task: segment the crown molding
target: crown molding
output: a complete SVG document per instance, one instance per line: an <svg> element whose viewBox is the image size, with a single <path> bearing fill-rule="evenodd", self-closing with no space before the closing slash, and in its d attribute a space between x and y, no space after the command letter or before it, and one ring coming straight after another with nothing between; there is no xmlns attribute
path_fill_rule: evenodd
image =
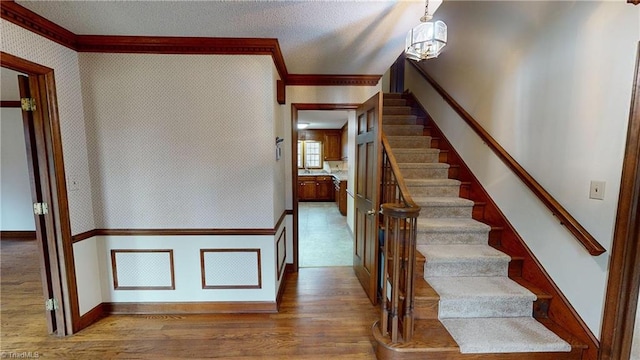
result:
<svg viewBox="0 0 640 360"><path fill-rule="evenodd" d="M314 75L300 74L289 74L287 78L287 85L292 86L376 86L382 75L330 75L318 74Z"/></svg>
<svg viewBox="0 0 640 360"><path fill-rule="evenodd" d="M0 3L0 12L1 18L42 36L71 49L75 50L76 35L68 30L35 13L30 10L19 5L12 0L2 0Z"/></svg>
<svg viewBox="0 0 640 360"><path fill-rule="evenodd" d="M281 78L287 86L376 86L382 75L340 75L310 74L289 74L280 48L278 39L270 38L228 38L182 37L130 36L91 35L77 35L11 0L1 0L1 18L62 45L78 52L121 53L176 54L199 54L270 55Z"/></svg>

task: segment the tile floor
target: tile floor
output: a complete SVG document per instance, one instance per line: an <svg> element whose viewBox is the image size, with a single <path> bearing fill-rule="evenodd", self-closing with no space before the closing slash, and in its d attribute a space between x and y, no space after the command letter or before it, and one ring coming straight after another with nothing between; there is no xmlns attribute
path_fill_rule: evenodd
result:
<svg viewBox="0 0 640 360"><path fill-rule="evenodd" d="M299 267L308 267L345 266L352 266L353 260L353 240L346 222L346 216L341 215L334 202L299 202Z"/></svg>

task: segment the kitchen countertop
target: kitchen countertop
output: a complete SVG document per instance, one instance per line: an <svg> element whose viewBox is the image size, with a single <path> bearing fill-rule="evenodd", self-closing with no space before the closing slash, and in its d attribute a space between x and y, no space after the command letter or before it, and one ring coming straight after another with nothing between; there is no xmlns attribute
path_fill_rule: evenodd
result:
<svg viewBox="0 0 640 360"><path fill-rule="evenodd" d="M307 173L303 170L298 171L298 177L311 176L331 176L340 181L346 181L348 176L347 172L345 171L341 171L334 173L329 173L323 170L321 171L315 170L314 172L313 170L309 173Z"/></svg>

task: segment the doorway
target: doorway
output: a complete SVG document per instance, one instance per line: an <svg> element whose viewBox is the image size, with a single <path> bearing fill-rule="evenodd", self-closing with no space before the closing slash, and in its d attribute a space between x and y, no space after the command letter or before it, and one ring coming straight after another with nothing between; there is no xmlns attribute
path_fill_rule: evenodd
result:
<svg viewBox="0 0 640 360"><path fill-rule="evenodd" d="M339 266L351 266L353 259L353 237L346 204L348 198L347 189L350 171L348 152L348 122L350 117L355 121L355 110L359 104L292 104L292 140L293 224L294 272L302 267ZM342 214L336 196L336 180L343 180L344 191L341 198L345 202ZM334 139L339 141L326 148L330 153L325 154L323 145L318 155L314 148L316 142L324 145ZM298 129L298 123L309 125L303 129ZM343 143L342 138L347 139L347 144ZM337 181L339 197L340 183ZM305 148L309 142L309 149Z"/></svg>
<svg viewBox="0 0 640 360"><path fill-rule="evenodd" d="M35 244L43 294L42 309L45 315L47 332L60 336L69 335L71 319L65 317L65 302L63 289L64 279L62 278L63 270L59 264L64 263L65 255L71 252L70 246L64 251L59 250L64 238L70 240L70 233L64 177L60 136L59 131L53 70L9 54L2 53L2 68L25 74L1 79L17 82L19 91L19 98L11 101L22 101L22 109L21 113L26 161L31 196L29 200L33 205L36 240ZM62 202L66 211L60 211ZM63 238L62 234L68 235Z"/></svg>

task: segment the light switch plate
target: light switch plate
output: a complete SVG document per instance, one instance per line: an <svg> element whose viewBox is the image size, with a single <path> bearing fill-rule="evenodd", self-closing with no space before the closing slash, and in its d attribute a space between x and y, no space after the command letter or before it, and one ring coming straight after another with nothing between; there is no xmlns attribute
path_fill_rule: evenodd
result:
<svg viewBox="0 0 640 360"><path fill-rule="evenodd" d="M603 181L591 181L589 198L591 199L604 200L605 188L605 182Z"/></svg>

